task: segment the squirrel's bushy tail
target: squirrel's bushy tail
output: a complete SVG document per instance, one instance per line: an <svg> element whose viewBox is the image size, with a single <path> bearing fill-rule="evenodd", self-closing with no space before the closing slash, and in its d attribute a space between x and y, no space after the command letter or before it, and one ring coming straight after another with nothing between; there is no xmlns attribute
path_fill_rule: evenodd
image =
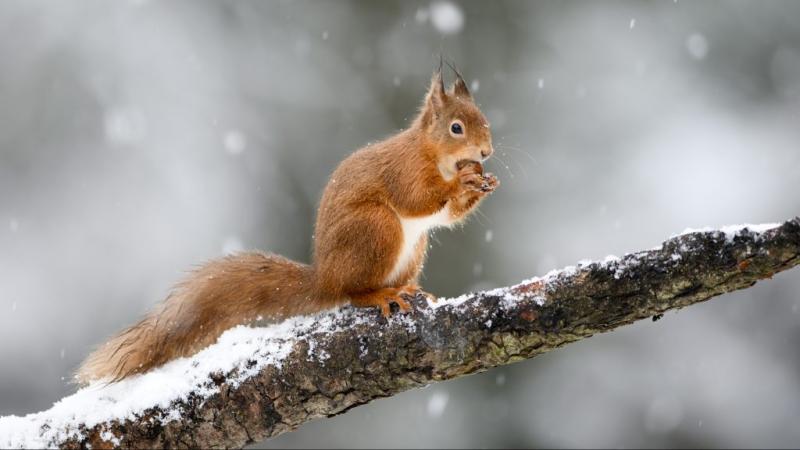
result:
<svg viewBox="0 0 800 450"><path fill-rule="evenodd" d="M166 300L139 322L115 336L88 356L74 375L77 382L85 384L95 380L118 381L131 375L145 372L176 358L191 355L213 343L226 330L237 325L261 321L277 321L290 316L306 314L318 311L326 306L315 296L313 267L275 255L267 255L256 252L245 252L215 260L199 268L176 287Z"/></svg>

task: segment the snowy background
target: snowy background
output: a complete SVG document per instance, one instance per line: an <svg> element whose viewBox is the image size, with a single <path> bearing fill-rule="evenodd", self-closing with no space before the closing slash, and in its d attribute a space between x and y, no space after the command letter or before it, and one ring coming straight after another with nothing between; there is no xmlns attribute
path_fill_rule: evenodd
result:
<svg viewBox="0 0 800 450"><path fill-rule="evenodd" d="M38 412L73 390L69 374L96 343L145 313L191 265L239 248L260 248L305 261L310 254L313 217L320 192L335 164L354 149L401 129L413 116L441 51L460 66L493 127L498 157L488 164L504 183L464 229L437 233L423 285L438 296L503 285L576 262L652 247L686 227L781 221L800 213L800 2L397 2L96 2L3 1L0 7L0 415ZM264 447L535 446L796 446L800 440L800 273L795 271L743 292L569 346L527 362L383 400L270 441Z"/></svg>

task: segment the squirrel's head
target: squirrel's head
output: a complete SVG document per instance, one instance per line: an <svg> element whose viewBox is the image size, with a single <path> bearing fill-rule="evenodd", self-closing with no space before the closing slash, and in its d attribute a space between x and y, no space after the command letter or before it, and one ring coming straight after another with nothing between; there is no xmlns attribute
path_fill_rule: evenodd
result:
<svg viewBox="0 0 800 450"><path fill-rule="evenodd" d="M450 89L445 89L441 68L433 74L430 87L416 123L436 153L439 168L446 179L456 175L456 162L463 160L484 161L494 152L489 123L473 100L465 81L455 69L456 79Z"/></svg>

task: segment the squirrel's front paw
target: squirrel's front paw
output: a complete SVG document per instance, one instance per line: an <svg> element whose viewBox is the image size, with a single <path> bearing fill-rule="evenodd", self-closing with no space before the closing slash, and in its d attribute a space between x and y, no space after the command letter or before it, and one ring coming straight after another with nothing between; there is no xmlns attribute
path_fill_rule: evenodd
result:
<svg viewBox="0 0 800 450"><path fill-rule="evenodd" d="M483 173L483 167L479 162L475 161L463 160L457 164L459 180L462 186L468 190L481 191L485 184Z"/></svg>
<svg viewBox="0 0 800 450"><path fill-rule="evenodd" d="M457 166L459 179L463 187L468 190L484 193L489 193L494 191L500 185L499 181L495 175L490 173L483 174L483 167L480 162L474 161L464 160L459 162Z"/></svg>
<svg viewBox="0 0 800 450"><path fill-rule="evenodd" d="M489 193L494 191L498 186L499 188L500 183L498 179L494 174L490 173L486 173L483 177L484 185L482 185L481 190L483 192Z"/></svg>

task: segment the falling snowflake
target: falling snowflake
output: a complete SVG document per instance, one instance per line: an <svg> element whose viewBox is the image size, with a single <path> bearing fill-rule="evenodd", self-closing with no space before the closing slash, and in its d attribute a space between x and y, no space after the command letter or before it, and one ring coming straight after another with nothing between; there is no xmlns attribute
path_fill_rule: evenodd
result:
<svg viewBox="0 0 800 450"><path fill-rule="evenodd" d="M228 153L232 155L237 155L242 153L246 147L247 143L246 136L241 132L237 130L230 130L224 135L223 142L225 148Z"/></svg>
<svg viewBox="0 0 800 450"><path fill-rule="evenodd" d="M147 121L145 116L140 110L135 107L129 106L114 107L107 111L104 118L105 134L108 141L118 144L129 144L143 140L147 135Z"/></svg>
<svg viewBox="0 0 800 450"><path fill-rule="evenodd" d="M242 241L238 237L234 236L229 236L223 241L222 250L222 254L227 255L232 254L243 250L244 248Z"/></svg>
<svg viewBox="0 0 800 450"><path fill-rule="evenodd" d="M694 33L687 38L686 43L686 47L688 51L693 58L697 60L701 60L705 59L709 49L709 45L706 37L702 34L698 33Z"/></svg>
<svg viewBox="0 0 800 450"><path fill-rule="evenodd" d="M479 88L480 88L480 84L479 80L475 79L471 81L470 88L470 89L473 93L478 92Z"/></svg>
<svg viewBox="0 0 800 450"><path fill-rule="evenodd" d="M449 402L449 395L445 392L434 392L429 399L427 406L427 410L429 417L433 418L437 418L441 417L445 410Z"/></svg>
<svg viewBox="0 0 800 450"><path fill-rule="evenodd" d="M430 15L432 23L439 32L443 34L454 34L460 32L464 25L464 16L463 12L459 6L449 1L440 1L432 4L430 8Z"/></svg>

